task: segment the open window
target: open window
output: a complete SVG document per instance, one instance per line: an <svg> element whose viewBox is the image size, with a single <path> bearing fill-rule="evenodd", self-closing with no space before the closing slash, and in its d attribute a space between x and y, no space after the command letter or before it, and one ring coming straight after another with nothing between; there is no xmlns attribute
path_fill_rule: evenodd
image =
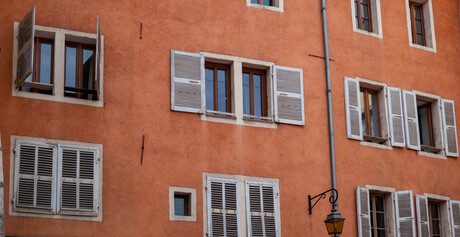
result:
<svg viewBox="0 0 460 237"><path fill-rule="evenodd" d="M408 28L409 42L410 46L423 49L434 52L436 52L436 44L434 24L433 15L433 11L432 0L406 0L406 4L407 24Z"/></svg>

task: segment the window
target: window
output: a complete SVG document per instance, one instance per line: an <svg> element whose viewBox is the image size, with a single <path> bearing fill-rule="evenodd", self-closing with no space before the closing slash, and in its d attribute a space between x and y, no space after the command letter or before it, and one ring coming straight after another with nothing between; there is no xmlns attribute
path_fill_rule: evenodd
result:
<svg viewBox="0 0 460 237"><path fill-rule="evenodd" d="M265 78L266 72L261 70L251 69L247 68L243 68L243 110L244 116L249 117L267 117L267 83Z"/></svg>
<svg viewBox="0 0 460 237"><path fill-rule="evenodd" d="M417 44L423 46L425 46L425 35L424 24L423 11L422 9L423 5L415 2L409 1L410 7L411 24L412 32L412 43Z"/></svg>
<svg viewBox="0 0 460 237"><path fill-rule="evenodd" d="M256 236L260 236L264 237L271 236L281 237L280 226L278 180L271 179L241 176L210 174L209 176L205 174L205 180L206 184L205 188L206 192L204 203L205 213L207 214L205 224L205 230L209 236L241 236L246 232L248 237ZM242 204L240 200L246 200ZM244 227L242 223L248 224ZM246 213L241 212L246 209Z"/></svg>
<svg viewBox="0 0 460 237"><path fill-rule="evenodd" d="M433 194L426 193L423 195L416 195L417 221L419 236L441 237L442 236L454 236L450 232L454 230L455 225L451 225L448 220L452 212L449 211L449 202L453 203L454 201L450 201L449 197Z"/></svg>
<svg viewBox="0 0 460 237"><path fill-rule="evenodd" d="M427 101L421 100L417 100L417 108L419 127L420 142L421 146L421 150L425 152L437 153L441 152L441 148L437 148L435 141L435 134L433 127L433 122L432 107L437 108L431 104L433 103ZM436 137L438 137L441 135L437 135ZM436 124L438 128L438 126L440 125ZM438 122L439 124L439 119Z"/></svg>
<svg viewBox="0 0 460 237"><path fill-rule="evenodd" d="M262 9L275 11L282 12L284 11L284 7L283 6L284 4L284 0L246 0L247 4L247 6Z"/></svg>
<svg viewBox="0 0 460 237"><path fill-rule="evenodd" d="M305 117L303 89L303 69L279 66L269 62L233 56L205 53L198 54L172 50L171 55L171 110L201 114L201 120L243 125L276 128L276 123L305 125Z"/></svg>
<svg viewBox="0 0 460 237"><path fill-rule="evenodd" d="M20 23L15 22L14 31L13 68L13 74L12 95L17 96L45 100L87 105L99 107L103 107L103 37L99 31L99 20L97 20L97 34L88 33L35 25L35 5L26 15Z"/></svg>
<svg viewBox="0 0 460 237"><path fill-rule="evenodd" d="M192 188L180 187L171 186L169 187L170 221L196 221L196 189Z"/></svg>
<svg viewBox="0 0 460 237"><path fill-rule="evenodd" d="M371 230L372 236L377 237L386 237L385 211L385 199L384 195L372 194L369 195L370 206L371 226Z"/></svg>
<svg viewBox="0 0 460 237"><path fill-rule="evenodd" d="M441 237L441 228L440 209L440 204L436 202L430 202L428 203L429 207L429 211L430 221L431 237Z"/></svg>
<svg viewBox="0 0 460 237"><path fill-rule="evenodd" d="M254 4L258 4L266 6L274 6L274 0L251 0L251 3Z"/></svg>
<svg viewBox="0 0 460 237"><path fill-rule="evenodd" d="M231 113L232 106L231 91L230 65L228 65L206 62L205 69L205 78L206 100L206 111L213 111L226 112Z"/></svg>
<svg viewBox="0 0 460 237"><path fill-rule="evenodd" d="M379 105L378 96L378 91L370 89L365 88L361 88L360 92L361 106L361 112L363 136L364 141L365 140L380 142L383 139L373 139L376 138L381 138L380 121Z"/></svg>
<svg viewBox="0 0 460 237"><path fill-rule="evenodd" d="M434 25L432 0L406 0L406 10L408 31L409 41L409 46L417 48L422 49L433 52L436 52L436 41Z"/></svg>
<svg viewBox="0 0 460 237"><path fill-rule="evenodd" d="M13 158L14 176L14 194L11 198L13 215L35 216L56 218L89 220L102 221L102 216L100 202L102 196L101 177L102 164L101 145L97 145L35 138L12 137L15 146Z"/></svg>
<svg viewBox="0 0 460 237"><path fill-rule="evenodd" d="M382 30L381 17L380 4L380 0L351 0L353 27L354 31L357 32L377 37L379 38L383 38Z"/></svg>

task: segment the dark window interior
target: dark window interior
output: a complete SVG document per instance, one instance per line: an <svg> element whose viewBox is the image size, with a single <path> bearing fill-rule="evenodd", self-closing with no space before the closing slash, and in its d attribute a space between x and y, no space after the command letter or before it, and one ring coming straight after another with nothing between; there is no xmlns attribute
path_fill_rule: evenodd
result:
<svg viewBox="0 0 460 237"><path fill-rule="evenodd" d="M176 193L174 195L174 212L176 216L189 216L191 215L190 206L190 194Z"/></svg>

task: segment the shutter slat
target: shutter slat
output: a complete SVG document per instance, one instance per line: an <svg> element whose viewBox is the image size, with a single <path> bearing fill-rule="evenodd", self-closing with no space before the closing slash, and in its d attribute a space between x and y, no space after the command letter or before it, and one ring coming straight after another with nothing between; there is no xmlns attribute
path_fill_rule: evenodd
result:
<svg viewBox="0 0 460 237"><path fill-rule="evenodd" d="M208 177L207 180L208 193L207 191L208 205L208 225L210 236L234 237L238 237L240 233L240 228L238 196L238 180L222 179Z"/></svg>
<svg viewBox="0 0 460 237"><path fill-rule="evenodd" d="M246 181L246 189L247 193L246 202L249 207L247 210L248 225L249 233L249 237L256 236L268 237L269 236L278 236L277 228L277 223L276 202L275 183L264 183L260 182Z"/></svg>
<svg viewBox="0 0 460 237"><path fill-rule="evenodd" d="M362 108L361 107L360 96L359 81L351 78L345 77L344 80L345 99L346 117L347 134L347 138L358 140L363 140L362 127L361 112Z"/></svg>
<svg viewBox="0 0 460 237"><path fill-rule="evenodd" d="M34 206L34 180L28 179L19 178L18 191L18 201L17 206L32 207Z"/></svg>
<svg viewBox="0 0 460 237"><path fill-rule="evenodd" d="M274 89L275 121L281 123L300 125L305 125L304 97L303 82L303 70L295 68L285 67L274 65Z"/></svg>
<svg viewBox="0 0 460 237"><path fill-rule="evenodd" d="M442 99L442 109L443 125L444 137L446 156L457 157L459 156L457 136L454 101L450 100Z"/></svg>
<svg viewBox="0 0 460 237"><path fill-rule="evenodd" d="M357 208L358 230L358 236L361 237L370 237L371 235L370 215L369 196L369 190L365 188L361 187L358 186L356 190L357 200Z"/></svg>
<svg viewBox="0 0 460 237"><path fill-rule="evenodd" d="M196 113L202 113L204 105L204 77L203 73L204 67L204 60L203 55L191 53L172 50L171 53L171 110Z"/></svg>
<svg viewBox="0 0 460 237"><path fill-rule="evenodd" d="M429 216L428 205L428 201L427 197L419 195L416 195L417 221L419 236L420 237L430 237L430 227Z"/></svg>
<svg viewBox="0 0 460 237"><path fill-rule="evenodd" d="M416 97L415 93L407 91L403 91L404 117L405 124L406 144L408 148L416 150L420 150L419 131L418 119L417 108Z"/></svg>
<svg viewBox="0 0 460 237"><path fill-rule="evenodd" d="M388 108L390 125L391 143L392 146L405 147L405 136L403 118L403 109L401 95L401 90L398 88L388 87Z"/></svg>
<svg viewBox="0 0 460 237"><path fill-rule="evenodd" d="M450 208L451 210L450 215L452 227L452 231L453 237L460 237L460 201L456 201L452 200L450 202Z"/></svg>
<svg viewBox="0 0 460 237"><path fill-rule="evenodd" d="M396 219L397 225L397 230L398 228L397 235L399 237L415 237L415 220L414 215L412 195L412 190L406 191L399 191L395 192Z"/></svg>
<svg viewBox="0 0 460 237"><path fill-rule="evenodd" d="M28 76L32 74L33 70L34 47L35 15L35 4L24 17L19 25L18 30L18 51L17 55L18 59L17 63L16 88L20 86L27 78Z"/></svg>

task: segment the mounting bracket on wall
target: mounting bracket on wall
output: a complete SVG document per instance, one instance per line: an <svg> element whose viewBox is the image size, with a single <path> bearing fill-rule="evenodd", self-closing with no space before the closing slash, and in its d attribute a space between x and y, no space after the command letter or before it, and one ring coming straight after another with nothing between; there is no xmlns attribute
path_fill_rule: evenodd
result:
<svg viewBox="0 0 460 237"><path fill-rule="evenodd" d="M308 197L309 209L308 207L309 214L312 214L312 210L315 205L322 199L326 198L328 192L331 192L331 196L329 197L329 201L331 204L335 204L337 202L338 196L338 192L336 189L332 188L313 197L310 196L312 195L308 195ZM312 200L314 200L317 199L313 205L312 204Z"/></svg>

